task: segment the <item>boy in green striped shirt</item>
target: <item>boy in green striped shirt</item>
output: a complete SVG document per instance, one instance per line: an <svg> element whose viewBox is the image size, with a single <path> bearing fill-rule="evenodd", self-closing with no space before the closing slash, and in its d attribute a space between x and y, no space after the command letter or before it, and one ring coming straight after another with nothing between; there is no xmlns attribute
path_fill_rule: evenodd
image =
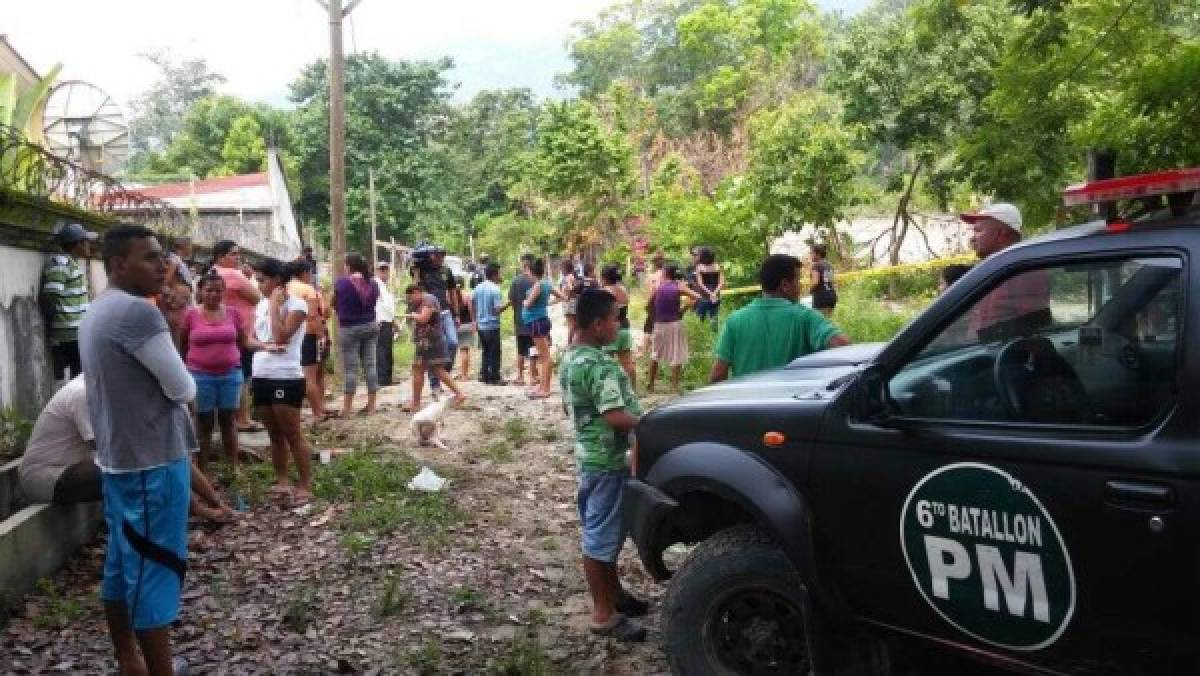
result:
<svg viewBox="0 0 1200 676"><path fill-rule="evenodd" d="M77 223L69 223L58 232L57 239L64 253L51 256L44 267L39 295L39 303L47 331L55 379L69 380L82 372L78 342L78 330L89 304L85 273L78 260L90 256L90 246L99 236Z"/></svg>

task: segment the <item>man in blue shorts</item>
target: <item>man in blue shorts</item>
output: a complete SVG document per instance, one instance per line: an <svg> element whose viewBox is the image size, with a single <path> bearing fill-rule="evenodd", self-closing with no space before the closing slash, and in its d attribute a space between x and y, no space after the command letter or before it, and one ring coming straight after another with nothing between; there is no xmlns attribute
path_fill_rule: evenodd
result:
<svg viewBox="0 0 1200 676"><path fill-rule="evenodd" d="M163 676L186 672L186 663L172 658L168 625L177 618L187 555L186 525L189 501L190 453L198 447L186 405L195 395L195 385L173 343L165 318L146 297L163 289L166 270L164 254L152 231L142 226L120 226L105 234L102 254L110 285L92 305L80 329L80 349L103 492L105 518L109 531L101 595L120 674Z"/></svg>
<svg viewBox="0 0 1200 676"><path fill-rule="evenodd" d="M644 615L648 609L647 603L628 594L623 588L618 577L617 560L626 536L622 518L622 491L629 475L626 458L630 434L638 424L641 408L623 368L602 349L615 341L621 326L615 297L605 290L586 290L579 296L576 311L576 341L563 358L559 378L564 405L572 421L575 432L574 452L578 475L577 506L581 523L583 564L587 584L593 600L590 628L591 633L627 642L644 641L646 629L631 618Z"/></svg>

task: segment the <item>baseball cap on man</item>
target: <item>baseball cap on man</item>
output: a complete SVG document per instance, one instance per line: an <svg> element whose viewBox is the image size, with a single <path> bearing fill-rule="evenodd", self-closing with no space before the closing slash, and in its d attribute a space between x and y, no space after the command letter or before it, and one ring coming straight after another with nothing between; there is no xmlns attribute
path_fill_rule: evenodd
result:
<svg viewBox="0 0 1200 676"><path fill-rule="evenodd" d="M99 236L97 233L87 230L81 225L77 223L68 223L58 233L59 242L64 246L68 247L85 240L92 241L96 241Z"/></svg>
<svg viewBox="0 0 1200 676"><path fill-rule="evenodd" d="M1023 223L1020 211L1014 204L999 202L990 205L976 212L959 214L962 221L969 223L975 223L985 218L990 218L998 221L1006 225L1017 233L1021 232Z"/></svg>

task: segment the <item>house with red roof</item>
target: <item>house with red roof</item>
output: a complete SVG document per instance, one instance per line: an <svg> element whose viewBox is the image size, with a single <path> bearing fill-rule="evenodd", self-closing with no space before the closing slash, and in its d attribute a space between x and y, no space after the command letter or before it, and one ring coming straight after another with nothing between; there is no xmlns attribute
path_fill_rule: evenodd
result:
<svg viewBox="0 0 1200 676"><path fill-rule="evenodd" d="M134 188L139 194L163 200L192 215L195 226L191 234L196 244L207 247L222 239L234 240L244 249L285 260L292 260L300 254L302 245L291 198L280 159L274 150L268 150L266 171L250 174L202 179Z"/></svg>

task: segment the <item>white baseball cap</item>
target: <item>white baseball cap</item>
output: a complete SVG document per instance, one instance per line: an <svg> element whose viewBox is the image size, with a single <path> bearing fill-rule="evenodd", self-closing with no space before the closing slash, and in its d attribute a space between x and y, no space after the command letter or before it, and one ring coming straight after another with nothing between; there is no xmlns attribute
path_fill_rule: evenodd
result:
<svg viewBox="0 0 1200 676"><path fill-rule="evenodd" d="M1018 208L1011 203L999 202L990 205L974 213L960 213L960 218L965 222L973 224L985 218L994 219L1006 225L1017 233L1021 232L1023 223L1021 214Z"/></svg>

